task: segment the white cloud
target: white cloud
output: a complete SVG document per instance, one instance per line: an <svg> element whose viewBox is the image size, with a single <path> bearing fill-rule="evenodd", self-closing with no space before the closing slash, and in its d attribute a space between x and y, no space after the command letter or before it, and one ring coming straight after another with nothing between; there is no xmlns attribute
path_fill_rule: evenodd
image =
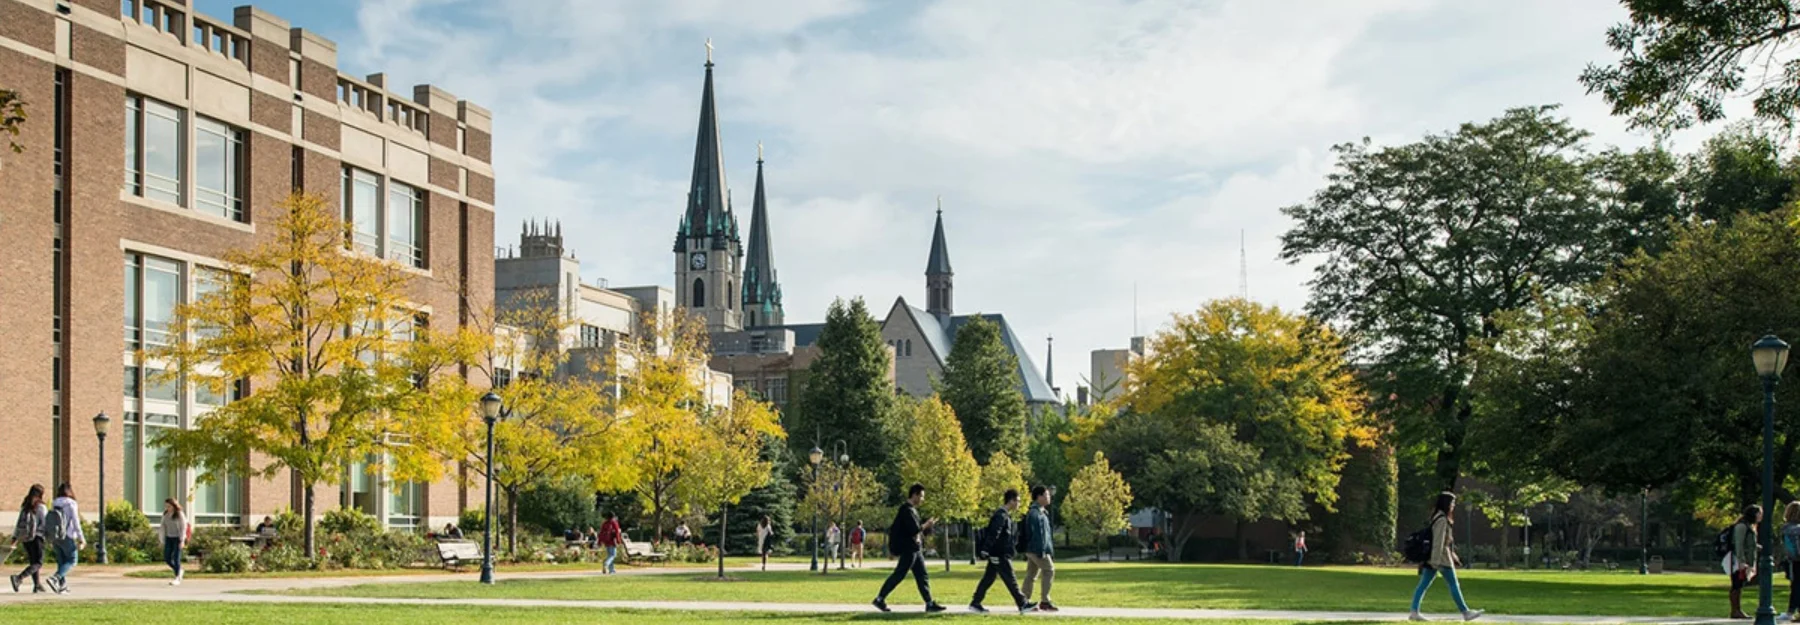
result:
<svg viewBox="0 0 1800 625"><path fill-rule="evenodd" d="M833 0L751 3L726 0L591 2L580 0L383 0L363 4L356 34L338 37L347 65L385 70L396 81L432 82L494 110L502 242L527 217L560 218L589 275L617 283L670 283L675 260L669 250L691 164L704 38L715 40L719 104L734 195L747 234L756 140L766 141L777 262L791 320L817 320L833 297L864 294L879 312L898 294L921 300L934 196L943 194L960 311L1005 312L1029 344L1057 335L1064 388L1071 388L1091 349L1123 345L1131 331L1134 283L1145 331L1209 298L1236 293L1240 230L1247 241L1252 296L1293 309L1303 304L1308 269L1276 262L1278 237L1289 225L1277 209L1306 199L1332 168L1331 144L1363 138L1400 142L1523 105L1554 103L1605 141L1635 141L1574 79L1586 63L1608 60L1603 29L1624 16L1616 4L1536 0L1496 4L1433 0L1384 0L1371 2L1010 0L910 4Z"/></svg>

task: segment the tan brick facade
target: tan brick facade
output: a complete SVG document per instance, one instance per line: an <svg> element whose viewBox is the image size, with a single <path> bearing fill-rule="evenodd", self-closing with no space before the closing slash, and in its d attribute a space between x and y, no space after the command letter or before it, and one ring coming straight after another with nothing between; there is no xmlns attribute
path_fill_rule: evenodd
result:
<svg viewBox="0 0 1800 625"><path fill-rule="evenodd" d="M273 228L275 203L296 187L338 203L349 145L386 157L358 165L387 181L411 184L424 198L421 246L427 258L412 292L429 310L433 329L452 329L468 317L460 292L493 293L493 171L484 147L480 159L454 145L459 132L488 138L492 118L485 110L425 85L414 90L435 100L427 104L378 86L364 94L378 104L358 107L340 101L340 80L333 43L259 10L241 6L229 20L194 14L183 0L78 0L62 14L53 0L0 0L0 85L20 91L30 115L19 138L25 154L0 153L0 225L11 244L0 247L0 401L13 408L0 413L0 430L6 433L9 471L0 472L0 495L18 497L33 483L70 482L84 501L94 501L99 480L99 450L90 419L103 411L113 420L105 451L107 500L119 500L125 486L124 412L132 407L121 370L130 363L120 334L127 297L121 277L125 254L136 253L177 261L182 267L215 266L226 250L251 245ZM142 197L126 188L127 94L139 95L181 110L183 152L177 204ZM242 220L198 211L196 141L200 116L229 125L243 138L236 178ZM298 506L298 490L285 473L273 479L240 479L241 502L224 511L248 524L280 509ZM463 502L480 502L480 491L463 492L456 479L459 467L447 466L444 479L426 486L420 522L440 525L457 514ZM143 23L126 10L168 10L175 23L167 29ZM338 507L338 488L320 484L316 496L317 513ZM57 223L57 145L63 145L64 218ZM175 492L192 501L197 488L185 470L175 477ZM389 115L390 106L415 112L413 125ZM192 392L183 390L182 416L192 420ZM477 196L458 183L464 179L483 181ZM68 426L54 436L54 410ZM219 38L189 41L198 28ZM63 106L58 107L58 76L65 77ZM0 509L0 521L10 521L13 512Z"/></svg>

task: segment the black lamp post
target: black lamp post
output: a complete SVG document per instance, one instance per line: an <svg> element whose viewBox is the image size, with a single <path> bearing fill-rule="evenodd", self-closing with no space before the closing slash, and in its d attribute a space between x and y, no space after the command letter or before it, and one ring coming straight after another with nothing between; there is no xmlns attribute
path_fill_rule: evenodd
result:
<svg viewBox="0 0 1800 625"><path fill-rule="evenodd" d="M819 559L818 506L813 506L812 533L812 554L810 570L815 572L819 570ZM808 455L813 471L813 484L816 489L819 467L824 452L815 444Z"/></svg>
<svg viewBox="0 0 1800 625"><path fill-rule="evenodd" d="M494 429L496 422L504 418L503 401L496 393L490 391L483 396L480 401L483 417L486 427L486 487L484 493L484 532L483 559L480 577L480 583L493 585L493 512L495 499L493 495L494 445Z"/></svg>
<svg viewBox="0 0 1800 625"><path fill-rule="evenodd" d="M98 523L99 535L96 551L97 562L103 564L108 563L106 543L105 460L105 439L107 435L111 419L102 411L93 418L93 424L97 438L99 455L99 484L98 493L100 522Z"/></svg>
<svg viewBox="0 0 1800 625"><path fill-rule="evenodd" d="M1649 488L1644 488L1641 492L1641 516L1640 533L1641 553L1639 575L1649 575L1648 558L1648 516L1647 499Z"/></svg>
<svg viewBox="0 0 1800 625"><path fill-rule="evenodd" d="M1775 625L1775 613L1772 603L1772 572L1774 566L1772 548L1772 518L1774 514L1774 495L1773 456L1775 387L1787 361L1789 345L1772 334L1761 338L1751 346L1754 365L1763 382L1764 397L1763 476L1763 512L1759 534L1761 549L1759 568L1759 604L1755 618L1755 625Z"/></svg>
<svg viewBox="0 0 1800 625"><path fill-rule="evenodd" d="M850 458L847 453L847 443L840 438L834 445L833 449L837 454L838 461L840 465L837 482L833 490L838 494L838 524L840 535L837 551L840 572L845 570L845 559L848 543L848 535L846 501L844 486ZM829 569L829 554L826 561Z"/></svg>

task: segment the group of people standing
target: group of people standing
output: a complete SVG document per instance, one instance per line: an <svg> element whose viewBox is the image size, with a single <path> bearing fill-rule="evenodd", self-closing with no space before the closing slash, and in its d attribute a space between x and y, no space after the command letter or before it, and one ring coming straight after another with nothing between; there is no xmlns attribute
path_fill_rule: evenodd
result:
<svg viewBox="0 0 1800 625"><path fill-rule="evenodd" d="M25 580L30 579L33 593L52 592L58 594L69 594L68 575L75 567L79 553L87 545L82 526L78 503L71 485L63 483L57 489L55 498L46 505L44 486L33 483L21 503L17 520L10 539L12 549L24 549L26 568L8 577L13 592L20 592ZM172 499L166 499L158 531L163 540L164 560L175 575L170 585L179 585L183 579L183 555L187 541L191 536L191 526L181 506ZM47 550L54 558L56 569L47 578L41 574Z"/></svg>
<svg viewBox="0 0 1800 625"><path fill-rule="evenodd" d="M1037 486L1031 489L1032 502L1026 514L1022 531L1013 520L1020 503L1020 493L1016 490L1005 491L1000 507L993 512L977 543L977 550L987 559L987 566L969 605L970 612L988 613L982 603L996 579L1004 583L1019 613L1036 611L1055 612L1059 609L1051 602L1050 595L1055 572L1048 508L1052 500L1046 487ZM896 566L871 604L883 612L890 611L885 599L911 573L929 613L941 612L947 609L933 599L923 553L924 540L936 524L936 518L921 520L917 509L924 502L925 488L920 483L909 487L907 500L899 507L889 533L889 549L897 559ZM1021 550L1028 561L1022 590L1013 576L1012 557ZM1041 581L1041 600L1034 603L1029 601L1034 583Z"/></svg>
<svg viewBox="0 0 1800 625"><path fill-rule="evenodd" d="M1721 568L1730 580L1730 619L1750 619L1741 607L1742 593L1744 588L1757 579L1760 548L1758 527L1765 513L1760 505L1751 505L1746 507L1738 520L1721 534L1718 547L1721 552ZM1790 622L1800 613L1800 501L1787 503L1783 513L1782 524L1776 537L1776 550L1772 557L1789 581L1790 591L1785 611L1777 615L1777 621Z"/></svg>

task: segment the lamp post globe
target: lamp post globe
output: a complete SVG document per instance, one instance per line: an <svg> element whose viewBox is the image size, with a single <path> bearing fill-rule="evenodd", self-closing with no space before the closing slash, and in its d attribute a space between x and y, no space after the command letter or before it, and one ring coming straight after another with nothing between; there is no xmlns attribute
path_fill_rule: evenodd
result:
<svg viewBox="0 0 1800 625"><path fill-rule="evenodd" d="M480 584L494 584L493 569L493 510L495 499L493 491L494 453L494 426L503 416L504 402L496 393L490 390L480 398L480 407L486 428L486 486L484 491L483 544L483 554Z"/></svg>
<svg viewBox="0 0 1800 625"><path fill-rule="evenodd" d="M105 439L109 431L110 419L105 412L100 412L92 420L98 443L98 454L99 483L98 492L100 522L98 523L99 535L96 551L96 559L98 563L104 564L109 563L107 549L105 516L106 512L105 486L106 482L105 471Z"/></svg>
<svg viewBox="0 0 1800 625"><path fill-rule="evenodd" d="M1759 570L1759 601L1755 619L1756 625L1774 625L1776 616L1773 606L1772 572L1774 567L1772 547L1774 507L1774 485L1773 466L1775 389L1788 358L1789 345L1772 334L1767 334L1750 346L1753 364L1763 383L1764 399L1763 464L1763 514L1758 535L1761 543Z"/></svg>

